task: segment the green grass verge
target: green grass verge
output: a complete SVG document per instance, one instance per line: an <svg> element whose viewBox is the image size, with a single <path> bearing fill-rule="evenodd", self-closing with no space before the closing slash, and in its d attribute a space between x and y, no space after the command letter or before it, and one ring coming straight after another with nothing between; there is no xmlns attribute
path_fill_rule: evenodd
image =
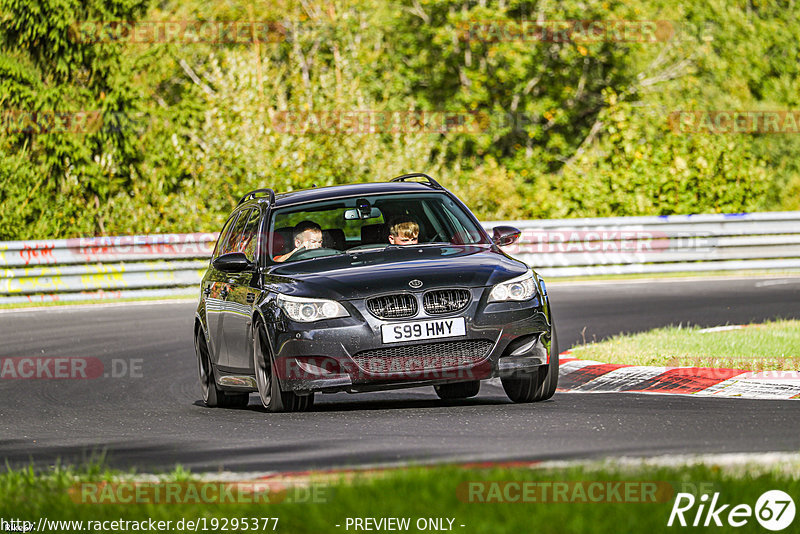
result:
<svg viewBox="0 0 800 534"><path fill-rule="evenodd" d="M752 371L800 371L800 320L780 320L738 329L713 332L701 332L702 328L682 326L663 328L636 334L622 334L601 342L573 348L572 353L575 357L609 363L654 366L689 366L740 369Z"/></svg>
<svg viewBox="0 0 800 534"><path fill-rule="evenodd" d="M78 484L114 480L114 473L96 470L79 474L69 469L47 474L35 474L32 470L10 471L0 474L0 517L21 519L38 524L39 519L101 521L150 519L165 521L202 520L209 531L260 532L272 532L273 522L251 531L252 522L243 530L240 518L278 518L276 532L297 533L354 532L353 526L346 530L347 518L410 518L409 532L418 532L416 522L421 518L452 518L452 531L467 533L581 533L668 532L667 523L678 491L697 495L719 493L719 503L755 505L758 497L767 490L778 489L800 497L800 482L795 474L768 468L734 473L713 466L697 465L689 467L616 467L597 469L584 466L555 469L504 468L475 469L452 466L385 471L375 476L360 475L334 480L319 480L308 487L288 489L282 502L157 504L142 502L106 504L85 504L68 492ZM753 516L738 532L765 532ZM164 478L164 482L185 482L191 477L180 470ZM690 528L692 532L727 532L732 528ZM698 506L685 513L690 525ZM516 492L523 482L530 493ZM75 525L60 531L78 531ZM316 492L316 499L305 499ZM194 531L188 528L174 531Z"/></svg>

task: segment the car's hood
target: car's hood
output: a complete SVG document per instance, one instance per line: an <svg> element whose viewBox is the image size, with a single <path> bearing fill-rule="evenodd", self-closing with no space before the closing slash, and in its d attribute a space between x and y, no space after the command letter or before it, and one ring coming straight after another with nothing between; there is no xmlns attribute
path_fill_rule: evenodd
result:
<svg viewBox="0 0 800 534"><path fill-rule="evenodd" d="M492 285L524 273L527 266L486 245L462 246L429 246L389 247L381 250L340 255L284 264L270 269L265 276L265 283L277 291L300 296L314 296L337 299L358 299L379 293L399 291L422 291L438 287L475 287ZM418 288L412 288L409 283L413 280L419 280L423 285Z"/></svg>

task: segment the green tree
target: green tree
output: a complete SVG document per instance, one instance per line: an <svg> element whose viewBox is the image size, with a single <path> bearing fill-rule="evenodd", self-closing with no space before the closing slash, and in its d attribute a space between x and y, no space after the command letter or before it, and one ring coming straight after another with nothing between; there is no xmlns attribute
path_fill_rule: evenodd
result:
<svg viewBox="0 0 800 534"><path fill-rule="evenodd" d="M128 123L138 107L138 96L130 83L128 73L135 69L124 54L123 44L115 42L86 42L75 30L82 21L135 20L146 11L146 2L135 0L104 1L54 0L0 0L0 105L4 111L6 130L0 137L0 180L4 184L0 195L4 208L0 213L0 226L3 238L36 234L66 234L103 232L105 219L97 214L115 192L129 188L144 149L137 142L137 133ZM64 133L51 122L54 113L73 113L89 113L70 117L71 128L87 132ZM74 123L80 117L99 117L81 127ZM59 127L68 128L63 121Z"/></svg>

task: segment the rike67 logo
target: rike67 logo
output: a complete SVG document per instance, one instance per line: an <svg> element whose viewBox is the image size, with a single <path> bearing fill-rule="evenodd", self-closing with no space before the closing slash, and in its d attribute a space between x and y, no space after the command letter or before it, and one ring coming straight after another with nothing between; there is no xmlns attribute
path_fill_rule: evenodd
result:
<svg viewBox="0 0 800 534"><path fill-rule="evenodd" d="M796 512L795 504L792 498L785 492L778 490L770 490L762 494L756 502L754 508L747 504L723 504L720 500L720 492L715 492L711 498L705 492L698 500L692 493L678 493L668 520L667 526L689 526L698 527L721 526L741 527L747 524L754 515L760 525L766 529L773 531L780 531L786 529L793 522Z"/></svg>

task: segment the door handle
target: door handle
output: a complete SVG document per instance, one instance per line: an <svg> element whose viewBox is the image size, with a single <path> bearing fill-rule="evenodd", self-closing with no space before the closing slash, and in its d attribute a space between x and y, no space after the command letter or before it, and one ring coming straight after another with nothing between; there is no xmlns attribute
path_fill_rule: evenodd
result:
<svg viewBox="0 0 800 534"><path fill-rule="evenodd" d="M249 304L253 303L255 299L255 294L251 292L248 292L246 296L246 302Z"/></svg>

